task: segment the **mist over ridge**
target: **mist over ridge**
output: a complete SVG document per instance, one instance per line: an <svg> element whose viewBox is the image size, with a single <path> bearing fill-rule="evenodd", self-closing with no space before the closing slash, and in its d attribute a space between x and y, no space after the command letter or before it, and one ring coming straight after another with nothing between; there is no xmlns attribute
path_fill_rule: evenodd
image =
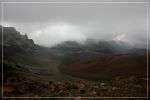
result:
<svg viewBox="0 0 150 100"><path fill-rule="evenodd" d="M6 26L10 26L14 27L22 34L27 34L30 39L34 39L32 40L37 44L50 47L54 46L65 41L76 41L82 43L88 39L92 39L96 41L104 41L115 40L124 41L128 42L133 45L137 45L139 47L146 47L147 43L147 25L146 12L147 8L145 4L136 4L138 3L132 4L114 4L104 4L106 3L98 4L62 4L26 4L20 3L22 4L5 4L4 7L4 11L3 18L4 16L4 21L3 25Z"/></svg>

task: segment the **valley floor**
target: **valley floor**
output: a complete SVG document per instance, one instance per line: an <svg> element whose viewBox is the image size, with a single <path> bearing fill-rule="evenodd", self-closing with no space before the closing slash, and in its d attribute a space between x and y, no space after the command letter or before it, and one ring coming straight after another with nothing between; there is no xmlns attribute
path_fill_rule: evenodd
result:
<svg viewBox="0 0 150 100"><path fill-rule="evenodd" d="M12 70L10 66L11 64L5 61L4 64L7 69L7 73L4 73L4 78L3 91L4 97L146 97L147 91L147 79L143 77L130 76L120 77L119 76L111 80L106 82L104 81L89 81L78 79L70 80L66 78L65 80L61 81L44 81L36 79L36 77L34 80L34 77L30 78L20 76L17 72L13 71Z"/></svg>

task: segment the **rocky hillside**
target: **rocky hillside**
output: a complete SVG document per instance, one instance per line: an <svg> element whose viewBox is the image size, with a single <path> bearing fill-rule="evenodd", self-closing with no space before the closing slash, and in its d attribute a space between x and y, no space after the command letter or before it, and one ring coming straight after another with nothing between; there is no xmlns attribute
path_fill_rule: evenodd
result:
<svg viewBox="0 0 150 100"><path fill-rule="evenodd" d="M42 78L46 75L50 75L48 76L51 77L52 80L56 78L54 75L54 77L51 75L55 74L58 74L57 67L55 68L59 63L56 62L58 61L54 61L51 56L51 53L49 53L48 48L40 46L34 43L35 42L31 39L29 39L27 35L21 35L15 28L11 27L3 27L3 60L4 58L6 62L14 64L12 65L15 66L21 66L21 68L16 68L14 71L20 74L25 77L29 77L30 75L35 78L41 76ZM5 70L5 73L7 73L7 70ZM6 65L2 66L5 67L5 66ZM1 35L2 37L2 32ZM1 46L2 48L2 43ZM12 61L14 62L9 62Z"/></svg>
<svg viewBox="0 0 150 100"><path fill-rule="evenodd" d="M34 50L38 49L38 46L34 44L33 40L28 38L28 36L26 35L21 35L18 31L17 32L15 28L11 27L3 27L3 47L4 55L8 56L13 55L17 53L27 54L31 53L30 54L34 52ZM0 29L2 29L2 26L0 26ZM1 33L0 31L1 35L2 36L2 31ZM1 37L1 42L2 41L2 37ZM2 46L2 42L1 43Z"/></svg>

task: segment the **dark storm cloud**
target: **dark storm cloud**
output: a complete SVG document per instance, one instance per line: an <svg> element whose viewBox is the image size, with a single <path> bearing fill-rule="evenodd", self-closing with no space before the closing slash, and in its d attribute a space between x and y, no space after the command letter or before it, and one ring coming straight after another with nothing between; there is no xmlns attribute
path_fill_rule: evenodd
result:
<svg viewBox="0 0 150 100"><path fill-rule="evenodd" d="M147 7L145 3L109 3L77 3L79 4L73 3L66 4L58 3L59 4L45 3L42 4L38 3L4 3L4 25L9 26L15 26L17 29L23 33L27 33L31 39L32 38L36 43L43 45L48 46L54 45L63 41L69 40L73 40L77 41L82 42L89 38L95 39L96 41L101 40L109 40L113 39L118 40L128 41L131 43L135 43L146 44L146 33L147 35L146 29L147 21L146 17L147 13ZM18 1L16 0L13 0L10 2L14 1ZM138 0L139 1L143 2L144 1ZM7 1L11 1L9 0L4 0ZM107 1L111 1L113 0L109 0ZM120 0L118 1L122 1L124 0ZM132 0L133 2L136 0ZM20 0L23 1L25 0Z"/></svg>

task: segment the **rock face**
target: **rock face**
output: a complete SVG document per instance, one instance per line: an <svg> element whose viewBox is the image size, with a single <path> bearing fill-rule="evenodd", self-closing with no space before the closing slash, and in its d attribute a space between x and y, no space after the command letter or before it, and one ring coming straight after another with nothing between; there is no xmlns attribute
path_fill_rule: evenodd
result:
<svg viewBox="0 0 150 100"><path fill-rule="evenodd" d="M18 31L17 32L15 28L11 27L3 27L3 49L4 53L7 57L7 55L12 55L18 53L27 53L25 54L32 53L36 48L37 50L38 46L34 44L33 40L28 38L28 36L26 35L21 35ZM1 38L1 42L2 40L2 31L0 31L1 36L0 36ZM0 29L2 29L2 26L0 26ZM2 41L1 44L2 46Z"/></svg>

